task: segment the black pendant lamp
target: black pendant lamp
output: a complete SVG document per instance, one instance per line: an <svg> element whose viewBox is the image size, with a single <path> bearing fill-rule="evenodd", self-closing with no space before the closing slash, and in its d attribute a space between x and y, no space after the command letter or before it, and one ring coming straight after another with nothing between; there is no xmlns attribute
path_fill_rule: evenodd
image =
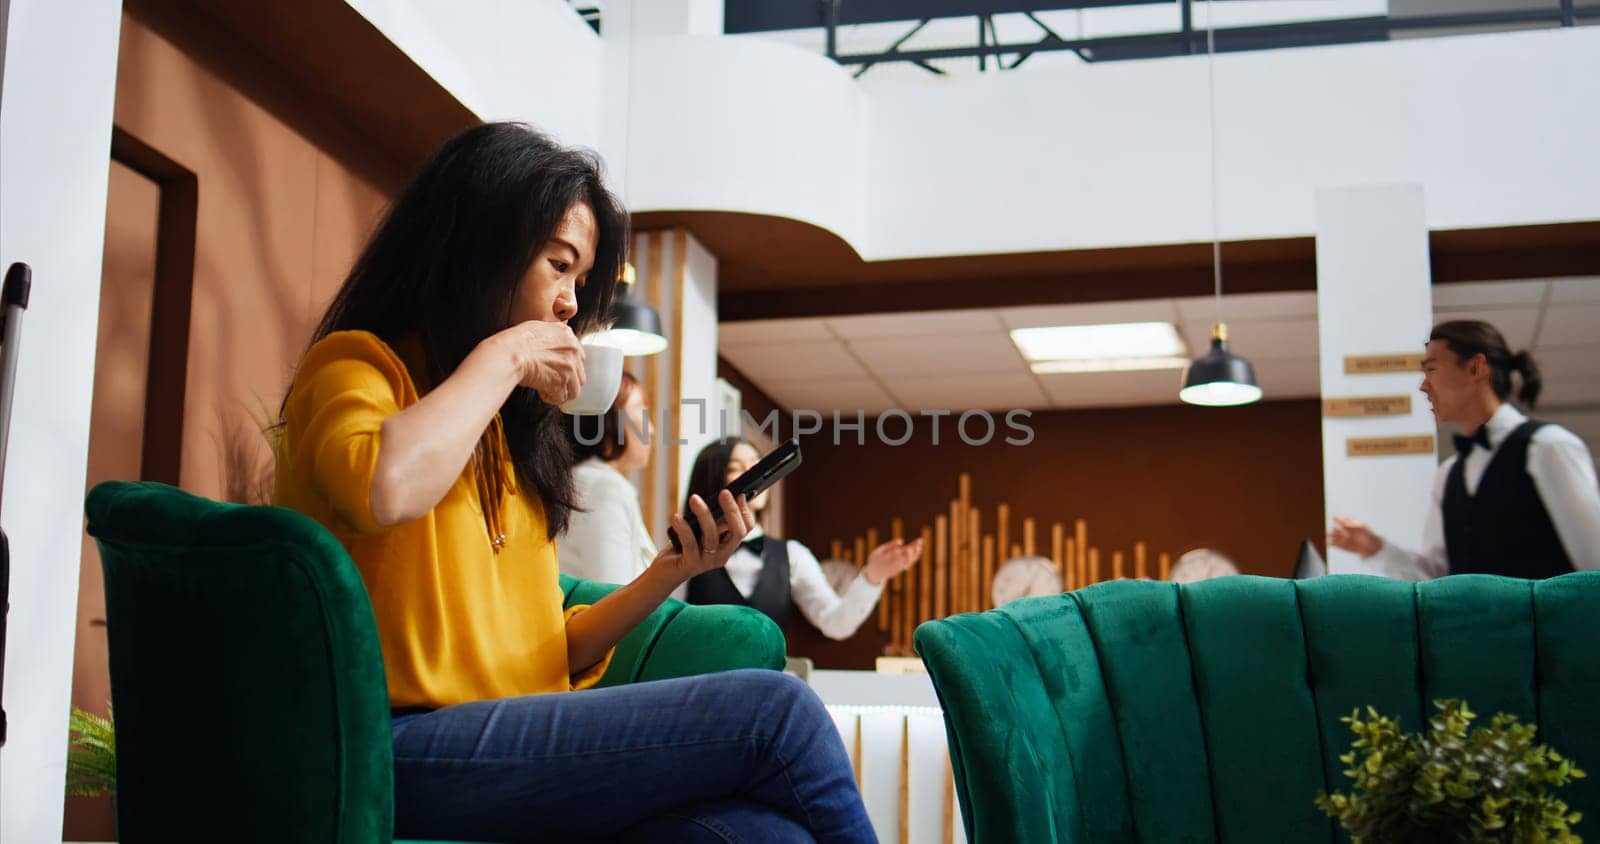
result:
<svg viewBox="0 0 1600 844"><path fill-rule="evenodd" d="M1208 352L1192 361L1185 370L1179 398L1186 403L1210 407L1243 405L1259 401L1263 393L1257 382L1252 365L1245 359L1230 352L1227 345L1228 336L1226 324L1222 320L1222 271L1220 255L1220 236L1218 232L1217 145L1214 66L1214 0L1207 6L1207 51L1211 157L1211 200L1212 210L1214 287L1217 315Z"/></svg>
<svg viewBox="0 0 1600 844"><path fill-rule="evenodd" d="M659 314L651 306L633 297L634 268L631 263L626 265L609 313L609 327L596 334L596 341L621 349L625 356L646 356L660 353L668 347L668 342L663 333Z"/></svg>
<svg viewBox="0 0 1600 844"><path fill-rule="evenodd" d="M1227 326L1219 321L1214 327L1208 352L1192 361L1185 370L1183 385L1179 395L1181 400L1187 403L1204 406L1233 406L1247 404L1260 400L1263 394L1257 383L1253 368L1249 361L1228 351L1227 346Z"/></svg>

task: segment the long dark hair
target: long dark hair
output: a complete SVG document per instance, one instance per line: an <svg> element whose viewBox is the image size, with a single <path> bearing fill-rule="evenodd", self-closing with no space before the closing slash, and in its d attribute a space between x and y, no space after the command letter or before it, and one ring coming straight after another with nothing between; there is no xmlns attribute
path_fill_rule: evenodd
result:
<svg viewBox="0 0 1600 844"><path fill-rule="evenodd" d="M1444 341L1463 363L1478 354L1483 354L1490 368L1490 382L1495 395L1504 402L1512 393L1512 373L1520 373L1521 387L1517 395L1518 401L1529 409L1534 408L1541 390L1542 380L1538 365L1526 350L1513 354L1501 333L1489 323L1478 321L1463 320L1440 323L1433 328L1429 341Z"/></svg>
<svg viewBox="0 0 1600 844"><path fill-rule="evenodd" d="M584 202L593 212L599 229L595 260L588 282L576 290L578 314L568 323L580 336L596 326L608 309L628 251L628 217L620 202L604 186L601 161L591 152L567 148L528 126L515 123L489 123L466 130L444 144L394 202L324 314L312 343L336 331L365 330L392 345L407 339L420 345L423 371L411 373L424 390L445 380L481 341L510 326L515 295L520 282L571 207ZM562 414L529 389L517 387L502 406L501 416L518 484L538 490L552 538L565 528L574 500L571 476L573 456L562 430Z"/></svg>
<svg viewBox="0 0 1600 844"><path fill-rule="evenodd" d="M692 518L689 502L691 496L699 495L708 507L728 484L726 474L734 448L745 441L737 437L727 437L704 446L698 454L693 464L681 513L687 518Z"/></svg>

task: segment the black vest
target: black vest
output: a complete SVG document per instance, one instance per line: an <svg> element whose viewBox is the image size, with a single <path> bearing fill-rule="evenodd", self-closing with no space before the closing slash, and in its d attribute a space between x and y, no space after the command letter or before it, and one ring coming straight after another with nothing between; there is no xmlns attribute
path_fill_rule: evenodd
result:
<svg viewBox="0 0 1600 844"><path fill-rule="evenodd" d="M1530 420L1517 427L1499 446L1485 470L1474 495L1467 492L1464 478L1466 455L1459 457L1447 478L1442 509L1447 554L1451 573L1485 573L1532 579L1546 578L1575 571L1527 468L1527 452L1532 435L1546 424Z"/></svg>
<svg viewBox="0 0 1600 844"><path fill-rule="evenodd" d="M687 599L690 604L702 605L729 604L751 606L770 617L782 628L789 620L792 608L790 585L790 562L786 542L763 536L762 554L763 565L751 594L748 599L740 592L724 568L720 568L697 575L689 581Z"/></svg>

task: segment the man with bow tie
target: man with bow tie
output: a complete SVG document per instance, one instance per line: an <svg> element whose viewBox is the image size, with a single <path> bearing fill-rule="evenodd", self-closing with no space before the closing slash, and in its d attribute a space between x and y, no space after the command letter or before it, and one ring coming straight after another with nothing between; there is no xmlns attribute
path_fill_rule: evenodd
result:
<svg viewBox="0 0 1600 844"><path fill-rule="evenodd" d="M1439 324L1431 333L1422 366L1425 376L1421 387L1438 421L1460 424L1468 434L1454 436L1457 453L1438 468L1421 552L1397 548L1359 522L1337 516L1328 540L1332 546L1359 554L1380 574L1415 580L1461 573L1486 573L1527 578L1545 578L1577 570L1600 568L1600 487L1593 460L1583 441L1565 427L1531 420L1509 402L1513 373L1520 376L1519 400L1530 409L1535 405L1541 386L1538 368L1526 351L1512 355L1500 332L1486 322L1458 321Z"/></svg>

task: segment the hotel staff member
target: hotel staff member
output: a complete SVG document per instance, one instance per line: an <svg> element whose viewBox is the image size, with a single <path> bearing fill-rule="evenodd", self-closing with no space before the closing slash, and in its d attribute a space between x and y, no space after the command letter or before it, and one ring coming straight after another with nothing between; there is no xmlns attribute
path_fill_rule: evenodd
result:
<svg viewBox="0 0 1600 844"><path fill-rule="evenodd" d="M1413 581L1460 573L1487 573L1526 578L1545 578L1581 569L1600 569L1600 488L1593 459L1584 443L1571 430L1529 419L1508 402L1513 371L1521 376L1520 403L1533 408L1541 385L1538 367L1526 351L1512 354L1497 328L1479 321L1445 322L1433 328L1422 365L1425 376L1421 387L1439 421L1457 423L1470 434L1454 437L1459 454L1445 461L1436 472L1421 553L1395 547L1359 522L1338 516L1329 537L1329 545L1361 555L1378 573Z"/></svg>
<svg viewBox="0 0 1600 844"><path fill-rule="evenodd" d="M864 566L842 595L834 591L814 554L798 541L777 539L764 534L761 523L769 495L765 491L750 501L750 508L759 522L731 558L725 571L720 568L716 577L694 577L688 582L687 599L689 604L730 604L751 606L772 618L781 626L787 625L793 608L828 638L841 641L853 635L873 611L888 580L904 572L917 562L923 550L921 538L908 543L897 539L886 542L871 551ZM760 460L754 446L739 438L726 438L706 445L696 458L689 482L688 497L717 494Z"/></svg>

